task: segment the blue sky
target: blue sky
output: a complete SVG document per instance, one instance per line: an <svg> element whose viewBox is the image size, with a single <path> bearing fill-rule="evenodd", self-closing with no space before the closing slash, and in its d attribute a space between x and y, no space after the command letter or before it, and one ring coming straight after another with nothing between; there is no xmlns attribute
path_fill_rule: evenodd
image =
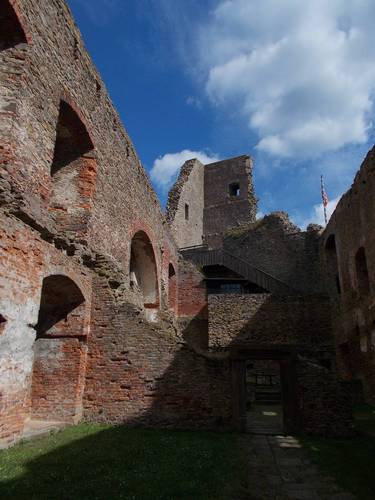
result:
<svg viewBox="0 0 375 500"><path fill-rule="evenodd" d="M255 183L260 212L264 214L277 210L286 210L294 222L303 227L310 222L322 222L319 179L323 172L332 211L340 195L348 189L363 158L374 142L373 118L373 96L375 85L375 68L373 50L375 43L375 3L371 0L311 0L308 4L297 0L140 0L68 0L89 52L100 72L110 94L163 203L183 161L196 156L207 162L248 153L253 157Z"/></svg>

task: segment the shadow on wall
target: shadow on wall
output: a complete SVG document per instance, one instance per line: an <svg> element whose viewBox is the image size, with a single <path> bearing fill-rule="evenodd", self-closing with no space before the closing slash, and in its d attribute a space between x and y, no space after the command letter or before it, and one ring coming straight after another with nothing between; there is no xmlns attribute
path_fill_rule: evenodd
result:
<svg viewBox="0 0 375 500"><path fill-rule="evenodd" d="M344 436L350 434L352 424L350 403L343 385L339 383L332 362L332 349L330 335L329 313L318 315L322 308L322 299L316 298L306 303L302 297L298 305L295 298L269 296L243 323L233 322L229 311L220 319L221 328L218 332L217 344L222 337L223 348L215 353L184 346L175 352L162 376L155 379L151 405L141 418L134 419L133 423L186 428L241 429L241 412L246 394L239 386L244 377L245 361L255 355L260 359L272 359L281 360L289 402L289 432L302 430L314 434ZM239 328L228 341L225 337L224 328L233 328L233 323ZM309 310L315 299L313 313ZM301 311L296 310L299 304ZM293 314L298 318L293 320Z"/></svg>

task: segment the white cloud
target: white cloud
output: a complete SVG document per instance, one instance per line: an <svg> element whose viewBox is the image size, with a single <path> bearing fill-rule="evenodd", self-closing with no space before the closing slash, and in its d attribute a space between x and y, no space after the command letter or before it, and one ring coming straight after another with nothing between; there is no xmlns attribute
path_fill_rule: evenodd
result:
<svg viewBox="0 0 375 500"><path fill-rule="evenodd" d="M181 167L187 160L196 158L204 164L212 163L220 159L216 156L211 154L207 154L201 151L194 151L186 149L176 153L168 153L163 156L156 159L150 172L151 178L157 185L164 189L168 188L177 175Z"/></svg>
<svg viewBox="0 0 375 500"><path fill-rule="evenodd" d="M303 228L305 228L311 223L318 224L324 227L325 225L324 212L324 208L322 203L314 205L310 215L307 218L303 219L299 225ZM328 222L337 205L341 197L342 196L338 196L328 202L326 209L327 213L327 220Z"/></svg>
<svg viewBox="0 0 375 500"><path fill-rule="evenodd" d="M220 0L209 21L201 30L199 41L199 57L201 69L206 76L206 90L212 101L219 105L226 105L242 114L252 130L259 135L258 149L271 154L287 157L310 157L338 149L346 144L364 144L368 139L375 86L375 59L373 51L375 44L375 31L372 26L375 16L375 2L371 0L311 0L307 2L296 0Z"/></svg>

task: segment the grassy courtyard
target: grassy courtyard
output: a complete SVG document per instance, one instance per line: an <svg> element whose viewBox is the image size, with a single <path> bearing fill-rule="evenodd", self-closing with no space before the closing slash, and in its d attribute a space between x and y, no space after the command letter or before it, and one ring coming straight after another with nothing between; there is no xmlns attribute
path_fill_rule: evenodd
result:
<svg viewBox="0 0 375 500"><path fill-rule="evenodd" d="M375 496L375 477L374 470L375 448L375 407L366 405L362 405L355 410L355 423L357 435L351 439L340 440L336 439L304 438L303 443L308 450L313 461L319 466L321 470L335 478L338 485L357 496L360 500L373 500Z"/></svg>
<svg viewBox="0 0 375 500"><path fill-rule="evenodd" d="M24 443L0 452L0 499L34 499L63 500L98 499L102 500L123 499L177 500L188 499L216 500L233 498L245 478L244 458L237 435L231 434L195 432L161 431L82 424L47 437Z"/></svg>

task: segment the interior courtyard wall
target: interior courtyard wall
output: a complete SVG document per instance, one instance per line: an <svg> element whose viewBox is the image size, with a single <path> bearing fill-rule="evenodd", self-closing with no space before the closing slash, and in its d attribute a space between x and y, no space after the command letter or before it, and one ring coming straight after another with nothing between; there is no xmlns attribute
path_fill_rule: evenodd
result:
<svg viewBox="0 0 375 500"><path fill-rule="evenodd" d="M82 393L85 383L86 351L85 340L60 338L56 343L44 338L36 351L34 344L43 277L54 272L69 276L88 290L98 262L105 260L109 266L122 269L121 283L107 279L109 286L116 290L120 286L126 300L143 316L141 296L130 287L129 272L131 239L139 229L147 233L154 247L160 300L159 313L170 326L176 320L168 307L168 268L172 262L178 275L177 247L164 218L158 199L110 100L104 85L84 47L83 41L64 0L10 0L27 34L24 42L0 51L1 84L0 89L0 199L2 207L1 222L4 227L2 241L5 257L2 262L1 326L0 335L2 363L1 438L6 445L20 436L25 423L32 414L31 399L37 399L37 394L32 395L33 363L35 380L46 381L46 370L50 372L49 382L39 384L40 389L52 385L61 375L61 382L53 387L56 397L62 397L67 386L62 371L53 373L54 360L61 359L56 365L69 367L79 378L70 398L63 398L70 406L69 418L75 421L82 415ZM78 175L75 186L64 185L64 202L70 203L78 191L83 195L82 221L76 219L74 230L65 231L63 225L56 222L56 210L51 210L51 199L54 194L52 168L61 102L67 103L78 123L84 126L95 149L83 157L84 173ZM93 336L102 331L96 321L89 326ZM59 207L61 217L69 217L69 209ZM90 297L85 302L90 313ZM58 420L69 420L65 413ZM42 413L34 412L34 416L40 417ZM43 369L38 377L38 366Z"/></svg>
<svg viewBox="0 0 375 500"><path fill-rule="evenodd" d="M308 227L307 231L303 231L290 221L288 215L284 212L274 212L254 222L229 231L225 235L223 242L224 250L247 261L253 266L280 280L295 290L305 294L324 293L324 282L322 278L320 264L320 239L321 227L312 225Z"/></svg>
<svg viewBox="0 0 375 500"><path fill-rule="evenodd" d="M324 349L332 343L330 306L328 299L316 296L278 296L270 294L248 294L242 295L228 294L208 295L209 334L209 345L214 349L221 349L241 345L265 346L270 345L287 345L309 349Z"/></svg>
<svg viewBox="0 0 375 500"><path fill-rule="evenodd" d="M331 297L335 312L334 325L338 362L342 378L349 380L362 380L365 399L369 402L375 403L375 230L375 150L371 149L367 155L357 174L351 187L340 200L323 234L321 244L322 266L325 270L326 281L332 281L334 278L328 267L327 241L330 236L334 234L336 249L340 294L335 286L331 286L327 282L327 289L331 291ZM364 248L366 257L369 287L366 292L361 291L356 265L356 254L360 248Z"/></svg>

